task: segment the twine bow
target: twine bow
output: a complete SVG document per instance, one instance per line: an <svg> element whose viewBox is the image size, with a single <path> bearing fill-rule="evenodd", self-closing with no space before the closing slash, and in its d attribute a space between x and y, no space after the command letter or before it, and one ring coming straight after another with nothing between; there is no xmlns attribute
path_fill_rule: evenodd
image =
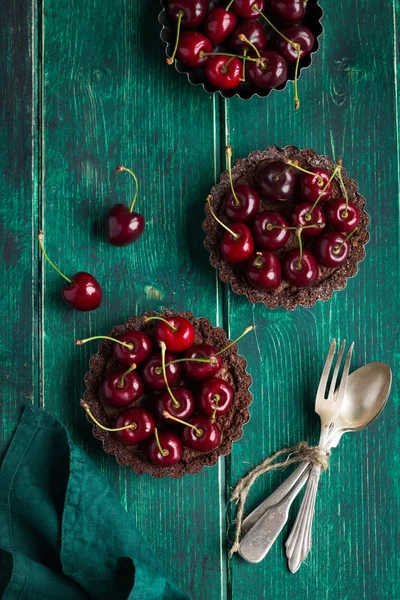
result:
<svg viewBox="0 0 400 600"><path fill-rule="evenodd" d="M239 549L245 502L251 487L258 477L273 470L284 469L293 464L302 462L306 460L313 464L320 466L322 472L328 468L328 460L330 452L319 446L310 446L303 441L294 446L282 449L265 459L242 478L233 489L230 502L235 501L237 506L237 510L235 522L235 538L231 549L229 553L229 559ZM287 459L283 461L275 462L281 455L288 455Z"/></svg>

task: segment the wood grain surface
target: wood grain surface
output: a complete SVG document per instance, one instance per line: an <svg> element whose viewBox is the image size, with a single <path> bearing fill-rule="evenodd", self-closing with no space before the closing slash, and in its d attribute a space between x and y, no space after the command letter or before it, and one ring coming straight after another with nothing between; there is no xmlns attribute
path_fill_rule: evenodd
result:
<svg viewBox="0 0 400 600"><path fill-rule="evenodd" d="M196 600L325 599L329 600L390 599L400 598L398 550L400 494L399 482L398 387L399 327L398 138L396 6L393 0L323 3L325 31L320 51L299 81L301 109L293 113L291 86L264 99L224 101L188 84L187 79L165 64L157 17L160 6L156 0L123 0L80 2L73 0L0 0L1 155L0 253L2 261L0 375L2 384L0 453L4 452L18 419L20 407L27 398L62 419L117 492L130 517L152 545L169 575ZM212 468L178 481L137 476L117 465L95 441L79 403L88 360L97 346L74 347L74 338L105 333L129 316L164 307L187 309L225 327L232 337L254 322L258 329L239 344L253 378L251 420L230 456ZM205 196L224 166L224 146L230 142L236 159L269 145L295 144L343 160L349 175L357 181L371 217L371 240L358 275L328 302L289 313L251 305L220 284L204 250L201 226ZM394 388L383 416L366 431L344 439L331 458L331 468L321 479L311 554L295 576L287 571L284 549L287 528L262 564L250 565L236 557L228 562L226 504L235 481L260 460L286 444L317 440L319 422L313 412L315 389L331 337L355 341L353 368L374 360L385 360L394 370ZM111 204L132 198L133 182L126 173L115 175L116 164L126 164L138 174L140 187L137 209L146 216L145 234L135 245L125 248L110 247L101 233L104 214ZM68 310L60 298L61 280L40 260L35 235L43 227L48 254L68 276L81 269L91 271L103 285L104 301L100 309L88 314ZM281 472L257 482L249 498L249 511L284 478Z"/></svg>

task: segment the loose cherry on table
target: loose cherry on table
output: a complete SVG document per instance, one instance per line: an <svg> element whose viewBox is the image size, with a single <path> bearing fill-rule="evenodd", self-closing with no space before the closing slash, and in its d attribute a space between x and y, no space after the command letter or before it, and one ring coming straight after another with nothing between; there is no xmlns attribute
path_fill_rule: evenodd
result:
<svg viewBox="0 0 400 600"><path fill-rule="evenodd" d="M313 237L320 234L326 222L325 214L321 208L317 206L313 207L313 205L305 202L295 205L291 214L291 221L292 225L298 228L303 228L303 233L304 237ZM316 226L312 228L311 224L315 224Z"/></svg>
<svg viewBox="0 0 400 600"><path fill-rule="evenodd" d="M241 52L245 49L250 47L255 48L258 50L263 50L267 44L266 34L265 36L264 30L259 22L254 20L249 21L245 21L239 24L228 40L230 46L234 51Z"/></svg>
<svg viewBox="0 0 400 600"><path fill-rule="evenodd" d="M96 279L89 273L85 272L77 272L70 278L66 277L54 264L48 257L44 247L43 241L44 237L43 231L40 231L38 237L40 247L45 258L50 265L67 283L62 289L61 294L64 301L75 309L81 311L89 311L97 309L100 306L102 298L102 290L100 285Z"/></svg>
<svg viewBox="0 0 400 600"><path fill-rule="evenodd" d="M297 176L294 170L290 168L287 164L281 161L276 161L267 163L258 168L256 175L256 184L262 193L267 199L275 201L284 201L291 200L294 194Z"/></svg>
<svg viewBox="0 0 400 600"><path fill-rule="evenodd" d="M242 64L238 57L234 56L230 56L226 54L214 55L210 57L205 66L205 75L208 80L214 87L222 89L231 89L238 86L242 79Z"/></svg>
<svg viewBox="0 0 400 600"><path fill-rule="evenodd" d="M237 24L237 17L234 12L229 11L229 8L232 3L231 1L226 8L219 6L212 8L207 17L204 26L204 33L213 44L217 45L223 42L234 30Z"/></svg>
<svg viewBox="0 0 400 600"><path fill-rule="evenodd" d="M150 356L143 365L142 370L142 376L145 386L152 390L162 390L167 387L164 378L162 364L162 355L160 351L159 353ZM176 356L170 353L166 353L165 358L167 363L165 368L166 376L169 385L173 385L178 381L180 374L180 365L176 362Z"/></svg>
<svg viewBox="0 0 400 600"><path fill-rule="evenodd" d="M147 452L150 459L154 464L164 467L172 466L181 460L183 451L182 443L178 435L172 431L167 431L159 432L155 427L154 432L155 438L148 443Z"/></svg>
<svg viewBox="0 0 400 600"><path fill-rule="evenodd" d="M233 186L231 162L232 152L231 146L227 145L226 150L226 154L229 178L231 190L225 198L223 208L226 215L232 221L245 223L253 218L258 213L260 205L260 198L257 191L253 187L244 184Z"/></svg>
<svg viewBox="0 0 400 600"><path fill-rule="evenodd" d="M291 63L295 62L310 53L314 45L314 37L310 29L303 25L293 25L292 27L282 30L283 37L279 35L276 40L277 46L279 52L287 62ZM292 44L298 44L300 47L300 58L297 48Z"/></svg>
<svg viewBox="0 0 400 600"><path fill-rule="evenodd" d="M305 12L305 4L304 0L270 0L270 10L278 17L283 21L288 22L297 22L303 19Z"/></svg>
<svg viewBox="0 0 400 600"><path fill-rule="evenodd" d="M347 243L349 239L355 232L358 229L356 228L346 236L338 232L332 231L326 231L315 240L313 248L315 256L318 262L324 266L333 268L341 265L346 261L349 251L349 244Z"/></svg>
<svg viewBox="0 0 400 600"><path fill-rule="evenodd" d="M231 407L233 399L233 390L231 385L226 381L217 377L212 377L203 381L197 391L196 396L196 404L199 411L207 416L215 418L225 414Z"/></svg>
<svg viewBox="0 0 400 600"><path fill-rule="evenodd" d="M277 88L287 80L287 66L285 61L279 53L274 51L262 50L260 54L261 61L255 61L251 62L247 61L247 74L248 78L255 86L263 88Z"/></svg>
<svg viewBox="0 0 400 600"><path fill-rule="evenodd" d="M165 411L180 419L187 419L191 417L195 409L195 403L193 395L188 388L181 386L173 387L157 396L154 400L155 411L157 415L161 420L165 420L163 414Z"/></svg>
<svg viewBox="0 0 400 600"><path fill-rule="evenodd" d="M280 260L275 254L267 250L260 252L256 252L248 261L246 269L246 277L250 284L257 288L269 291L277 289L281 282L282 273Z"/></svg>
<svg viewBox="0 0 400 600"><path fill-rule="evenodd" d="M285 277L289 283L299 288L308 287L312 285L316 282L319 273L318 264L312 253L302 247L301 229L297 229L296 233L299 243L299 248L295 248L289 251L283 260L283 268Z"/></svg>
<svg viewBox="0 0 400 600"><path fill-rule="evenodd" d="M136 369L136 364L132 364L128 370L118 370L106 376L102 383L101 390L102 397L105 403L116 408L125 408L134 402L140 399L144 392L144 385L139 375L133 371Z"/></svg>
<svg viewBox="0 0 400 600"><path fill-rule="evenodd" d="M195 416L186 422L179 420L167 413L165 413L164 417L181 423L184 427L182 433L182 438L184 445L194 450L201 452L209 452L214 450L219 446L221 439L221 432L219 427L216 423L204 416L200 415Z"/></svg>
<svg viewBox="0 0 400 600"><path fill-rule="evenodd" d="M151 436L154 430L155 425L154 420L150 412L145 409L140 407L129 408L120 412L116 420L114 428L110 428L103 425L96 419L90 410L87 403L81 400L81 405L96 425L103 430L115 433L115 435L124 445L128 446L135 445L145 440Z"/></svg>
<svg viewBox="0 0 400 600"><path fill-rule="evenodd" d="M119 247L128 245L136 241L142 235L145 225L144 217L140 214L133 211L136 202L138 191L138 183L137 178L133 171L123 166L118 166L116 169L117 174L123 171L129 172L133 177L135 182L135 193L130 207L120 203L113 206L108 212L105 223L105 234L107 239L111 244Z"/></svg>
<svg viewBox="0 0 400 600"><path fill-rule="evenodd" d="M181 34L176 54L177 58L183 62L186 65L192 68L200 67L208 61L208 57L206 54L212 53L212 43L206 36L199 32L190 30L191 31L186 31Z"/></svg>
<svg viewBox="0 0 400 600"><path fill-rule="evenodd" d="M167 317L166 319L156 316L145 317L145 323L155 320L157 323L154 335L155 339L160 345L160 342L164 342L168 351L175 353L183 352L192 346L195 338L195 331L191 321L181 316L177 315L175 316Z"/></svg>
<svg viewBox="0 0 400 600"><path fill-rule="evenodd" d="M254 250L254 241L250 229L243 223L234 223L229 227L222 222L216 215L213 210L210 201L212 196L208 195L207 200L210 212L213 217L226 231L222 237L220 246L222 255L227 262L232 263L236 263L243 262L250 257Z"/></svg>
<svg viewBox="0 0 400 600"><path fill-rule="evenodd" d="M253 19L258 17L260 11L264 10L265 0L235 0L232 4L232 9L237 15L243 19Z"/></svg>
<svg viewBox="0 0 400 600"><path fill-rule="evenodd" d="M279 212L268 210L266 210L259 213L255 218L252 229L256 246L263 249L270 250L279 250L285 246L290 236L290 231L288 222Z"/></svg>
<svg viewBox="0 0 400 600"><path fill-rule="evenodd" d="M151 340L147 334L138 330L128 330L115 338L107 336L94 336L84 339L80 339L73 341L77 345L82 345L90 341L98 339L104 339L114 342L113 350L113 354L115 358L120 364L128 366L134 363L138 365L145 361L151 353L152 348L152 344Z"/></svg>
<svg viewBox="0 0 400 600"><path fill-rule="evenodd" d="M174 49L172 55L166 59L167 64L173 64L179 43L181 26L185 27L189 29L197 27L204 19L207 13L209 1L207 0L169 0L168 5L168 13L171 18L177 21L177 29Z"/></svg>
<svg viewBox="0 0 400 600"><path fill-rule="evenodd" d="M326 220L333 228L341 232L347 232L353 230L360 223L360 213L355 204L350 201L343 198L332 198L325 208Z"/></svg>

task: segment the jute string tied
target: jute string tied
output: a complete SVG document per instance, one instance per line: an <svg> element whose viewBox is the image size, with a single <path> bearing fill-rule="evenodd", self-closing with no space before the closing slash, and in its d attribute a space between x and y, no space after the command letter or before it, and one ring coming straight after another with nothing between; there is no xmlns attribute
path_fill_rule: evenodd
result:
<svg viewBox="0 0 400 600"><path fill-rule="evenodd" d="M235 538L228 558L232 558L233 554L238 551L240 543L240 539L246 499L253 484L262 474L279 469L284 469L293 464L307 461L320 467L322 471L328 469L328 460L330 452L319 446L309 446L307 442L302 441L296 445L279 450L269 457L265 459L242 478L235 487L230 498L230 502L235 501L237 506L235 525ZM275 462L280 456L288 455L286 460Z"/></svg>

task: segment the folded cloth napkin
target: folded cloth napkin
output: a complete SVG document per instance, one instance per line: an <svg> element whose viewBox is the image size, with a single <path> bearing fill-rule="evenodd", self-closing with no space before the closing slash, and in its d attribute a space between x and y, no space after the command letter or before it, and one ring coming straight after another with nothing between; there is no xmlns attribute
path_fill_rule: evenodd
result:
<svg viewBox="0 0 400 600"><path fill-rule="evenodd" d="M131 523L130 518L121 506L117 497L90 459L71 439L65 427L56 419L41 409L26 406L0 470L0 551L2 579L6 588L3 596L4 600L78 600L91 598L102 600L191 600L160 572L159 564L147 543Z"/></svg>

